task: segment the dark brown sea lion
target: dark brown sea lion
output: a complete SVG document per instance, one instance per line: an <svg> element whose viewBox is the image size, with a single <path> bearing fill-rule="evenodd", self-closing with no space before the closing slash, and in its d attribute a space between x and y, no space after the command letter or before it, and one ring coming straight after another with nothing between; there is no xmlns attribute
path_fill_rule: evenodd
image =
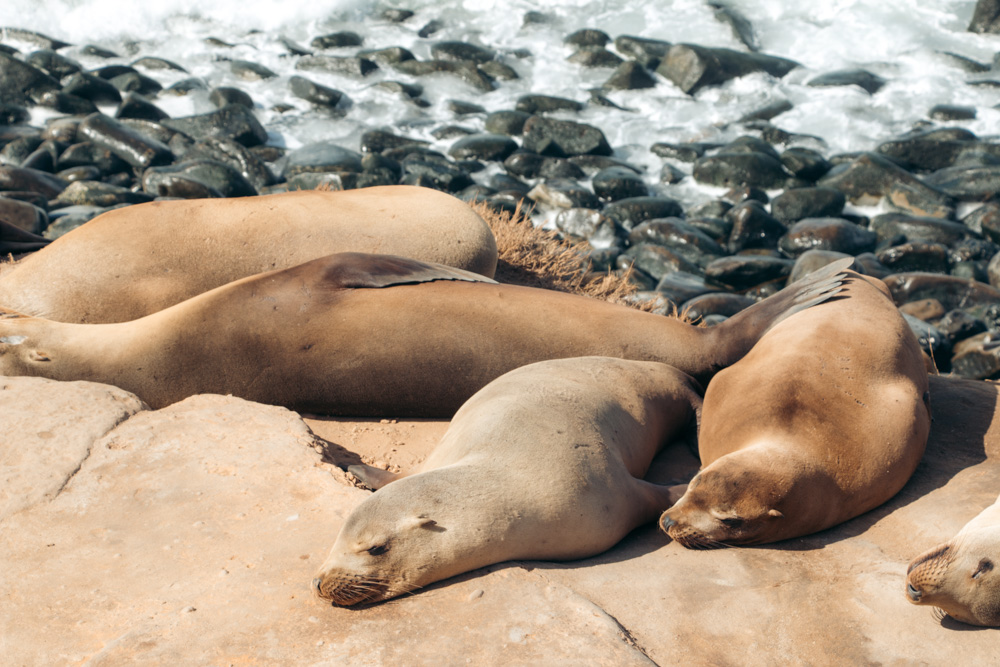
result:
<svg viewBox="0 0 1000 667"><path fill-rule="evenodd" d="M271 270L289 268L332 253L352 251L401 255L464 269L492 278L497 264L497 247L489 226L467 204L449 195L425 187L387 186L345 191L301 191L255 197L151 202L106 212L0 272L0 305L25 314L66 322L89 323L121 322L140 318L232 281Z"/></svg>
<svg viewBox="0 0 1000 667"><path fill-rule="evenodd" d="M848 272L841 293L822 307L802 311L773 326L743 359L716 375L706 391L699 445L702 467L679 502L663 514L660 525L677 542L691 548L774 542L823 530L872 509L892 497L909 479L924 452L930 425L927 376L918 343L879 280Z"/></svg>
<svg viewBox="0 0 1000 667"><path fill-rule="evenodd" d="M381 601L489 564L516 559L573 560L607 551L635 527L651 521L678 496L674 490L642 480L654 456L664 445L693 424L701 403L700 388L690 377L664 364L599 357L549 360L519 368L491 382L462 405L436 449L412 475L378 482L385 485L356 508L347 519L313 585L320 596L342 606Z"/></svg>
<svg viewBox="0 0 1000 667"><path fill-rule="evenodd" d="M152 407L161 407L198 393L221 393L309 412L347 415L450 416L475 392L505 372L540 360L583 356L604 356L664 362L702 380L741 358L770 327L790 314L827 299L838 288L841 266L831 265L714 327L700 328L672 319L576 295L495 283L465 271L399 257L342 253L231 283L132 322L95 325L60 323L7 311L0 319L0 375L34 375L63 380L89 380L112 384L135 393Z"/></svg>

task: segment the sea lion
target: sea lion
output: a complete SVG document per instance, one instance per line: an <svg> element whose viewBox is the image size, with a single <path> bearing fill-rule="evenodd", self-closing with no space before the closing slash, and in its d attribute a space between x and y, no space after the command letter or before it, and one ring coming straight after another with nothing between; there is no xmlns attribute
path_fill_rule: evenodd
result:
<svg viewBox="0 0 1000 667"><path fill-rule="evenodd" d="M706 548L725 545L767 543L816 532L866 512L891 498L909 479L924 452L930 425L927 378L920 347L880 281L848 271L841 293L822 307L801 311L772 327L744 358L716 375L706 391L699 445L702 467L681 499L661 516L660 527L686 548Z"/></svg>
<svg viewBox="0 0 1000 667"><path fill-rule="evenodd" d="M642 479L659 449L694 423L701 403L700 388L692 378L664 364L599 357L548 360L516 369L487 384L460 408L437 447L412 475L380 480L377 491L359 505L347 519L312 585L319 596L341 606L382 601L461 573L506 560L571 560L592 556L609 549L633 529L652 520L677 496L675 491Z"/></svg>
<svg viewBox="0 0 1000 667"><path fill-rule="evenodd" d="M340 415L450 417L470 396L503 373L540 360L594 355L660 361L702 380L742 357L770 325L792 313L827 299L838 287L838 266L829 267L711 328L701 328L674 319L572 294L496 283L468 272L394 256L340 253L290 268L239 280L135 321L110 324L71 324L24 316L0 307L0 375L33 375L62 380L87 380L116 385L136 394L155 409L199 393L228 393L253 401L282 405L300 411Z"/></svg>
<svg viewBox="0 0 1000 667"><path fill-rule="evenodd" d="M275 269L288 268L331 253L350 251L395 254L452 266L492 278L497 264L497 245L488 224L465 203L440 191L414 186L388 186L345 191L300 191L255 197L151 202L106 212L3 271L0 277L0 304L15 311L63 322L96 323L129 321L160 310L237 279Z"/></svg>
<svg viewBox="0 0 1000 667"><path fill-rule="evenodd" d="M957 620L971 625L1000 627L1000 563L1000 497L996 502L984 510L961 529L953 539L928 551L914 559L908 567L906 579L907 598L914 604L935 606Z"/></svg>

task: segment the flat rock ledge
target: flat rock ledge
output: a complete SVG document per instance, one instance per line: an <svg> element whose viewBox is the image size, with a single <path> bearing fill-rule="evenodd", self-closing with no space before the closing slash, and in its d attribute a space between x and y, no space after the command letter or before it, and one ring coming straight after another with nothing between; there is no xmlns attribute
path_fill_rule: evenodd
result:
<svg viewBox="0 0 1000 667"><path fill-rule="evenodd" d="M949 537L993 500L1000 485L1000 433L997 385L951 378L931 378L935 420L927 456L908 486L887 505L831 531L767 547L701 552L682 549L649 526L636 531L610 552L574 563L516 562L478 570L396 601L359 610L333 608L311 595L310 582L347 515L369 493L353 487L335 464L359 458L409 466L422 458L444 430L444 423L307 419L287 410L216 395L199 395L154 412L129 393L100 384L0 377L0 628L5 665L246 664L329 665L470 664L640 665L659 664L986 664L995 659L997 630L972 629L906 603L902 573L911 557ZM652 479L690 473L698 464L683 446L667 448L653 467Z"/></svg>

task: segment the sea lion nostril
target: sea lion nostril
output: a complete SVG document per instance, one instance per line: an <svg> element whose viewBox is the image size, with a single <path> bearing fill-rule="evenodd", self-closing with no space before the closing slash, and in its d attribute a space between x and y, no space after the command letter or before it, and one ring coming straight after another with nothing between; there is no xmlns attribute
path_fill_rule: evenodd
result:
<svg viewBox="0 0 1000 667"><path fill-rule="evenodd" d="M907 583L907 593L910 598L915 601L919 600L922 595L921 591L920 591L913 586L912 583Z"/></svg>
<svg viewBox="0 0 1000 667"><path fill-rule="evenodd" d="M665 515L661 517L660 524L661 530L667 531L671 527L677 523L675 520Z"/></svg>
<svg viewBox="0 0 1000 667"><path fill-rule="evenodd" d="M320 593L321 591L322 578L318 577L312 580L312 588L316 593Z"/></svg>

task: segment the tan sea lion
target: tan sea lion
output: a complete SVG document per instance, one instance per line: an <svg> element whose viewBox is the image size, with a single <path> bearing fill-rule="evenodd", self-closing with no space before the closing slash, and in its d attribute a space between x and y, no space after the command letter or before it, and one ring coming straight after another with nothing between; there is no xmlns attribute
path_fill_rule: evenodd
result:
<svg viewBox="0 0 1000 667"><path fill-rule="evenodd" d="M923 454L930 427L927 377L918 343L879 280L848 272L841 293L821 307L800 312L772 327L743 359L717 374L707 388L699 444L702 467L679 502L662 515L660 525L674 540L689 548L773 542L819 531L861 514L887 501L907 482Z"/></svg>
<svg viewBox="0 0 1000 667"><path fill-rule="evenodd" d="M837 266L831 266L711 328L700 328L673 319L577 295L496 283L467 272L399 257L343 253L230 283L138 320L112 324L69 324L0 311L0 375L33 375L62 380L90 380L120 386L157 408L199 393L227 393L258 402L282 405L301 411L340 415L450 416L475 392L507 371L541 360L593 355L660 361L702 380L742 357L769 327L787 315L825 300L839 285Z"/></svg>
<svg viewBox="0 0 1000 667"><path fill-rule="evenodd" d="M322 256L344 251L395 254L456 267L492 278L497 264L497 247L489 226L463 201L433 189L409 186L387 186L344 191L301 191L255 197L151 202L106 212L0 273L0 305L27 314L63 322L94 323L131 321L238 279L276 269L289 268Z"/></svg>
<svg viewBox="0 0 1000 667"><path fill-rule="evenodd" d="M926 552L912 561L907 570L906 589L908 599L914 604L935 606L958 621L979 626L1000 626L1000 539L1000 497L996 502L965 525L953 539Z"/></svg>
<svg viewBox="0 0 1000 667"><path fill-rule="evenodd" d="M664 364L598 357L543 361L513 370L490 383L462 405L437 447L413 474L399 479L374 468L380 488L349 515L313 584L318 595L342 606L381 601L489 564L518 559L571 560L595 555L612 547L634 528L650 521L677 496L674 490L642 480L656 452L694 423L701 403L700 388L692 378Z"/></svg>

